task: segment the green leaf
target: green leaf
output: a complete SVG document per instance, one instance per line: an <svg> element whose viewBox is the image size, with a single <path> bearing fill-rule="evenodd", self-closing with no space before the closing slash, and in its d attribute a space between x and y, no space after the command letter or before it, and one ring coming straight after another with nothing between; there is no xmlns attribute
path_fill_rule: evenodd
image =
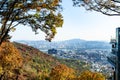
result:
<svg viewBox="0 0 120 80"><path fill-rule="evenodd" d="M33 15L37 18L41 17L39 16L41 15L37 12Z"/></svg>

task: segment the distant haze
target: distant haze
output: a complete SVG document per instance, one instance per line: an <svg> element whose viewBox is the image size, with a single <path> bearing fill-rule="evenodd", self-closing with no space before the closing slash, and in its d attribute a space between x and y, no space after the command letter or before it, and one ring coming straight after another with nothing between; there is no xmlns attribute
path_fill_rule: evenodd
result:
<svg viewBox="0 0 120 80"><path fill-rule="evenodd" d="M111 47L111 46L108 42L102 41L89 41L78 39L70 39L72 40L59 41L55 41L51 42L40 40L42 41L28 41L22 40L16 41L24 44L30 45L37 48L42 49L48 49L52 48L61 49L110 49Z"/></svg>

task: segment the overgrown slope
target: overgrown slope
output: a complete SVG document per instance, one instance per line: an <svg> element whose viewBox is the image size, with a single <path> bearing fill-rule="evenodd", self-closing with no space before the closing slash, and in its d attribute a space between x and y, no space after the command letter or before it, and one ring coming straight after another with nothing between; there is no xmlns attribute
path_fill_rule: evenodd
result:
<svg viewBox="0 0 120 80"><path fill-rule="evenodd" d="M32 78L35 77L36 79L36 75L38 78L42 73L42 75L46 75L49 74L49 73L51 69L52 68L59 64L60 64L55 58L49 55L42 52L37 49L30 46L29 46L22 44L14 42L15 47L20 51L22 56L23 56L23 64L22 73L23 71L22 75L23 77L27 77L28 78L29 76L30 80L32 76Z"/></svg>
<svg viewBox="0 0 120 80"><path fill-rule="evenodd" d="M88 71L83 73L79 72L81 71L90 69L89 68L89 65L84 62L82 62L78 60L62 59L58 59L42 52L35 48L24 44L20 44L20 43L15 42L13 43L15 47L19 50L21 55L23 58L23 64L20 70L19 69L19 74L15 80L80 80L84 78L86 78L83 80L88 80L88 78L91 78L94 80L101 80L105 80L103 76L100 74L96 77L91 77L92 75L93 74L96 75L98 74L96 73L94 73ZM98 78L98 76L102 76L102 79L100 78ZM80 76L80 73L84 75ZM91 74L89 75L87 74ZM13 78L12 80L14 80Z"/></svg>

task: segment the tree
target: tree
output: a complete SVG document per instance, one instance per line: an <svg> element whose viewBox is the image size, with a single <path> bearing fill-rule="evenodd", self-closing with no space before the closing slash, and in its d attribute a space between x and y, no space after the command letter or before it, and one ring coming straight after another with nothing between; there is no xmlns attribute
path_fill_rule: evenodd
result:
<svg viewBox="0 0 120 80"><path fill-rule="evenodd" d="M59 27L61 27L63 23L63 18L60 12L62 9L61 4L60 6L61 0L0 0L0 26L1 24L0 31L0 44L4 41L9 39L12 37L9 34L9 32L14 31L19 24L26 25L30 26L35 33L36 34L37 34L39 29L45 33L46 33L47 37L46 35L46 40L52 41L50 40L55 36L56 32L56 28Z"/></svg>
<svg viewBox="0 0 120 80"><path fill-rule="evenodd" d="M58 65L53 68L52 69L50 75L50 80L72 80L74 77L74 70L71 68L70 68L63 64L60 64Z"/></svg>
<svg viewBox="0 0 120 80"><path fill-rule="evenodd" d="M0 80L5 80L10 79L8 78L12 76L12 74L16 73L14 74L19 74L19 70L22 66L23 59L20 53L17 49L18 48L15 48L13 44L9 42L2 42L2 43L0 47Z"/></svg>
<svg viewBox="0 0 120 80"><path fill-rule="evenodd" d="M102 74L95 72L88 71L84 71L84 73L83 71L78 79L79 80L105 80L105 78Z"/></svg>
<svg viewBox="0 0 120 80"><path fill-rule="evenodd" d="M86 8L88 10L92 10L103 13L103 14L111 16L120 16L120 0L72 0L75 7L76 6L80 6L78 7L82 6Z"/></svg>

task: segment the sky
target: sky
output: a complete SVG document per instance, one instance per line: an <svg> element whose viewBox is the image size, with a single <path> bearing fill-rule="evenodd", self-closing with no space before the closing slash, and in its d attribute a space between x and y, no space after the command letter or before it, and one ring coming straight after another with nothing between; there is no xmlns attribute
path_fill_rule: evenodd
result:
<svg viewBox="0 0 120 80"><path fill-rule="evenodd" d="M115 35L115 31L117 27L120 27L120 16L107 16L97 12L93 11L87 11L82 7L73 7L72 4L73 6L72 0L63 0L62 4L63 8L62 15L63 15L64 23L62 27L57 29L57 33L54 38L53 41L60 41L72 39L78 39L91 40L106 41L110 41L111 37L114 37ZM45 34L42 32L40 30L38 35L35 35L32 31L30 27L26 26L19 25L16 30L16 31L10 34L13 36L11 40L13 41L16 40L44 40L45 38Z"/></svg>

